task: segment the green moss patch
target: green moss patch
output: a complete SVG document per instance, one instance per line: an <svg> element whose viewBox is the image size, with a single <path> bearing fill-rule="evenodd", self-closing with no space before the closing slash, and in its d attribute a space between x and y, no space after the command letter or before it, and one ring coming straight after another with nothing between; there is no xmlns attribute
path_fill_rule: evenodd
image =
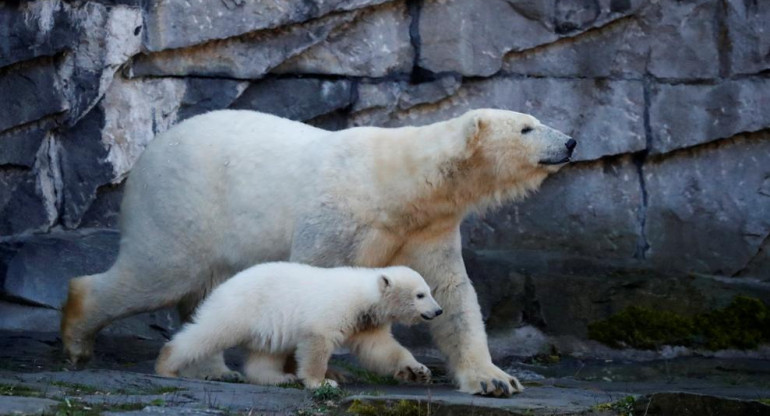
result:
<svg viewBox="0 0 770 416"><path fill-rule="evenodd" d="M760 344L770 342L770 308L758 299L745 296L736 296L728 306L692 316L684 316L670 312L633 306L629 307L607 319L595 322L588 326L588 337L615 348L631 347L642 349L656 349L664 345L677 345L714 350L730 348L747 349L757 348Z"/></svg>
<svg viewBox="0 0 770 416"><path fill-rule="evenodd" d="M400 400L396 402L379 402L373 403L354 400L347 410L348 413L361 416L417 416L430 414L429 404L422 404L418 402L405 400Z"/></svg>
<svg viewBox="0 0 770 416"><path fill-rule="evenodd" d="M76 400L70 399L66 399L56 407L54 415L57 416L98 416L107 411L129 411L140 410L146 407L147 405L143 403L109 404L90 404Z"/></svg>
<svg viewBox="0 0 770 416"><path fill-rule="evenodd" d="M0 396L11 396L34 397L43 397L43 393L36 389L21 385L4 384L0 383Z"/></svg>
<svg viewBox="0 0 770 416"><path fill-rule="evenodd" d="M89 385L59 381L55 381L50 384L65 389L68 394L73 395L93 395L110 394L133 395L159 395L187 390L187 389L175 386L151 386L145 389L140 388L134 389L102 389Z"/></svg>
<svg viewBox="0 0 770 416"><path fill-rule="evenodd" d="M367 384L386 385L397 385L398 381L390 376L383 376L359 367L349 362L341 360L334 360L333 358L332 363L336 366L338 366L344 369L351 374L356 381Z"/></svg>

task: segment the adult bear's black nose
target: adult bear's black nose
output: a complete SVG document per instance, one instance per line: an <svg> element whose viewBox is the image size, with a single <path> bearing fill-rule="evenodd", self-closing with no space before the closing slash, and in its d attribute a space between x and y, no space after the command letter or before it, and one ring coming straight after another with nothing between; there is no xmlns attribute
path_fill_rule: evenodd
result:
<svg viewBox="0 0 770 416"><path fill-rule="evenodd" d="M441 309L439 309L435 311L435 316L438 316L442 314L443 312L443 310Z"/></svg>
<svg viewBox="0 0 770 416"><path fill-rule="evenodd" d="M574 139L570 138L565 144L565 145L570 156L572 154L575 147L576 147L577 143Z"/></svg>

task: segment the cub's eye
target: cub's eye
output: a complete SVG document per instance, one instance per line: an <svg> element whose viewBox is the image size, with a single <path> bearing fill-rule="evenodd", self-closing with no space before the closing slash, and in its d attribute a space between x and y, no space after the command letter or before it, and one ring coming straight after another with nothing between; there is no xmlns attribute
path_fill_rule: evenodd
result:
<svg viewBox="0 0 770 416"><path fill-rule="evenodd" d="M419 293L415 296L419 299L423 299L425 296L423 293Z"/></svg>
<svg viewBox="0 0 770 416"><path fill-rule="evenodd" d="M526 134L532 131L533 129L532 127L526 126L528 127L524 127L521 131L522 134Z"/></svg>

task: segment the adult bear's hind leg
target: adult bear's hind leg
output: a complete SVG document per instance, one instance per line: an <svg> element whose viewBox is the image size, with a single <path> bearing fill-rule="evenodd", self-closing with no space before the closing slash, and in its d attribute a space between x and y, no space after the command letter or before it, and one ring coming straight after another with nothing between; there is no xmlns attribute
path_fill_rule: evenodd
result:
<svg viewBox="0 0 770 416"><path fill-rule="evenodd" d="M117 319L137 313L154 310L171 304L184 295L188 281L181 280L172 285L164 285L157 276L140 273L119 257L115 264L108 270L103 273L74 278L70 280L67 300L62 309L61 332L65 353L73 364L86 363L92 356L94 339L98 331Z"/></svg>

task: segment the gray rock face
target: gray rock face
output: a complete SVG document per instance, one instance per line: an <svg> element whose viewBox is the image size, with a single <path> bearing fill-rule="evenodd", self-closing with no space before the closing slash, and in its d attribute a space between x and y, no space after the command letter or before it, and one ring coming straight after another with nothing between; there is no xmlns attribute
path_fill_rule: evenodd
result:
<svg viewBox="0 0 770 416"><path fill-rule="evenodd" d="M767 29L767 23L770 18L770 3L761 1L727 0L725 4L726 14L727 38L731 47L729 51L729 69L731 74L750 74L770 69L770 33Z"/></svg>
<svg viewBox="0 0 770 416"><path fill-rule="evenodd" d="M138 53L141 46L141 29L142 13L138 7L116 5L109 7L97 2L74 3L68 12L78 38L71 47L71 52L64 54L59 70L59 75L62 79L60 89L66 97L69 104L68 125L74 125L100 100L112 81L118 69L134 55Z"/></svg>
<svg viewBox="0 0 770 416"><path fill-rule="evenodd" d="M469 249L463 249L463 258L468 274L476 291L487 330L491 332L511 329L522 324L539 324L537 316L533 315L535 305L529 302L532 298L531 279L520 273L509 263L490 259L489 256Z"/></svg>
<svg viewBox="0 0 770 416"><path fill-rule="evenodd" d="M313 21L284 28L253 33L237 38L210 42L196 47L168 50L138 57L131 67L130 75L135 76L158 75L172 75L177 76L190 75L215 76L248 79L257 79L289 58L304 51L328 37L333 30L353 20L359 14L353 12L340 15L332 15Z"/></svg>
<svg viewBox="0 0 770 416"><path fill-rule="evenodd" d="M59 405L58 401L43 398L27 397L0 396L0 415L38 415L49 414L55 407Z"/></svg>
<svg viewBox="0 0 770 416"><path fill-rule="evenodd" d="M679 84L675 85L657 84L652 87L650 110L650 124L652 132L652 152L663 153L676 149L709 142L717 139L729 137L742 132L756 131L770 126L770 112L764 110L770 107L770 79L757 77L723 82L712 85L695 85Z"/></svg>
<svg viewBox="0 0 770 416"><path fill-rule="evenodd" d="M327 81L315 79L295 79L273 79L253 84L232 104L230 108L256 110L295 120L307 120L350 105L352 99L351 94L351 85L349 81ZM297 101L295 97L304 97L303 101Z"/></svg>
<svg viewBox="0 0 770 416"><path fill-rule="evenodd" d="M180 121L190 117L210 111L219 109L226 108L246 89L248 83L235 80L223 79L197 78L189 78L186 83L185 91L181 103L177 112L176 119Z"/></svg>
<svg viewBox="0 0 770 416"><path fill-rule="evenodd" d="M678 152L670 157L648 163L643 167L648 196L647 217L645 232L650 243L649 259L660 266L678 269L720 274L729 276L741 270L757 253L770 232L770 195L768 191L770 172L770 135L763 132L698 149Z"/></svg>
<svg viewBox="0 0 770 416"><path fill-rule="evenodd" d="M510 51L520 51L548 43L565 36L572 36L635 12L643 2L635 0L621 2L606 0L569 2L565 1L543 2L491 0L485 1L483 8L474 0L428 0L423 3L419 25L419 32L421 44L420 66L434 72L452 71L469 76L488 76L497 72L501 66L502 57Z"/></svg>
<svg viewBox="0 0 770 416"><path fill-rule="evenodd" d="M274 73L292 73L327 74L374 77L381 77L391 73L408 73L411 68L414 54L409 35L409 20L404 0L368 9L357 15L355 20L333 31L326 39L303 52L291 58L273 70Z"/></svg>
<svg viewBox="0 0 770 416"><path fill-rule="evenodd" d="M675 414L683 416L697 416L709 414L718 415L762 415L770 412L770 406L757 401L743 400L722 397L688 393L675 393L659 393L651 395L648 400L649 404L645 404L643 399L634 405L634 412L643 411L652 416L661 416L671 414Z"/></svg>
<svg viewBox="0 0 770 416"><path fill-rule="evenodd" d="M394 119L387 125L426 124L459 115L470 109L487 107L506 109L531 114L544 123L574 137L579 142L574 159L579 161L596 159L605 156L641 150L646 147L643 120L643 88L641 82L633 81L571 80L547 78L540 79L499 78L483 81L466 81L455 96L431 106L421 106L395 115Z"/></svg>
<svg viewBox="0 0 770 416"><path fill-rule="evenodd" d="M48 210L46 197L38 184L37 179L32 171L14 168L6 169L0 168L0 237L6 237L31 231L45 231L53 223L54 219Z"/></svg>
<svg viewBox="0 0 770 416"><path fill-rule="evenodd" d="M603 257L630 258L636 254L640 236L638 217L642 201L642 196L636 167L627 157L614 162L604 161L567 167L545 181L539 191L522 202L509 204L478 217L471 218L463 224L466 246L475 249L525 249L549 252L576 253L589 256L601 253Z"/></svg>
<svg viewBox="0 0 770 416"><path fill-rule="evenodd" d="M44 332L59 332L60 313L53 309L39 307L35 307L0 301L0 330L21 331L25 331L34 330Z"/></svg>
<svg viewBox="0 0 770 416"><path fill-rule="evenodd" d="M205 99L226 102L228 97L237 94L245 85L236 84L194 79L187 80L172 78L127 79L117 79L111 84L95 112L103 114L104 119L101 130L94 130L94 137L100 137L101 146L107 151L106 162L112 166L111 182L116 183L125 177L148 143L158 134L166 130L178 120L177 113L183 105L184 97L196 100L198 103L187 103L186 110L193 113L206 110ZM221 86L222 90L206 98L202 96L200 86L208 83ZM187 94L187 83L193 84L193 91ZM94 184L98 186L108 183L102 181Z"/></svg>
<svg viewBox="0 0 770 416"><path fill-rule="evenodd" d="M124 181L117 185L108 185L97 188L96 198L91 204L88 209L84 214L80 223L80 227L85 228L107 228L114 229L118 228L120 205L122 201Z"/></svg>
<svg viewBox="0 0 770 416"><path fill-rule="evenodd" d="M698 0L689 2L665 3L661 2L648 8L644 12L645 33L649 34L649 52L647 59L649 73L660 78L686 78L690 79L711 78L719 76L719 54L717 48L717 38L718 30L715 21L717 3L711 0Z"/></svg>
<svg viewBox="0 0 770 416"><path fill-rule="evenodd" d="M716 4L712 1L674 3L668 2L648 3L633 16L617 20L577 37L564 39L533 49L510 53L505 56L504 71L520 74L555 77L610 77L639 78L647 74L660 78L685 79L708 79L719 75L719 57L714 17Z"/></svg>
<svg viewBox="0 0 770 416"><path fill-rule="evenodd" d="M301 22L336 11L352 10L370 5L382 3L387 0L338 0L295 2L284 0L259 1L255 0L237 0L217 2L212 4L195 2L191 3L182 3L172 0L160 0L150 4L145 16L145 47L151 51L180 48L205 42L210 40L227 38L262 29L272 28L292 23Z"/></svg>
<svg viewBox="0 0 770 416"><path fill-rule="evenodd" d="M23 245L9 263L3 291L10 295L53 308L59 308L66 298L67 284L70 278L102 272L108 269L116 258L119 239L119 233L112 231L103 231L86 234L54 236L44 240L36 240Z"/></svg>
<svg viewBox="0 0 770 416"><path fill-rule="evenodd" d="M767 280L770 275L770 236L768 236L752 258L748 262L744 267L735 273L736 276L746 277L745 276L760 278ZM765 195L770 194L765 191Z"/></svg>
<svg viewBox="0 0 770 416"><path fill-rule="evenodd" d="M405 110L419 105L435 103L452 95L457 92L461 84L460 80L451 76L446 76L433 81L416 84L411 84L404 81L389 81L377 83L359 83L357 89L358 97L351 109L354 113L351 119L353 125L392 125L393 110Z"/></svg>
<svg viewBox="0 0 770 416"><path fill-rule="evenodd" d="M34 1L21 2L15 8L13 2L5 2L0 5L0 67L40 56L52 56L63 50L74 41L74 34L68 17L59 1L38 0Z"/></svg>
<svg viewBox="0 0 770 416"><path fill-rule="evenodd" d="M58 92L56 76L56 69L52 60L47 58L44 58L32 65L20 64L0 73L0 96L4 97L0 105L0 131L39 119L45 116L67 110L68 104L62 95Z"/></svg>
<svg viewBox="0 0 770 416"><path fill-rule="evenodd" d="M525 351L504 344L504 340L523 326L532 325L550 335L569 335L582 339L586 338L588 324L604 319L631 306L664 310L686 315L692 315L712 309L727 306L736 295L751 296L770 303L770 282L760 282L752 278L717 278L710 276L695 276L685 273L662 273L652 268L644 261L625 258L607 259L595 259L590 256L571 256L558 253L549 254L542 250L475 250L465 249L463 255L468 273L477 291L488 331L492 334L492 344L505 355L522 355Z"/></svg>
<svg viewBox="0 0 770 416"><path fill-rule="evenodd" d="M646 71L648 48L650 34L646 33L637 19L622 19L578 37L562 39L547 45L532 49L507 54L504 59L503 70L509 73L551 77L569 77L573 76L590 77L639 77Z"/></svg>
<svg viewBox="0 0 770 416"><path fill-rule="evenodd" d="M4 134L0 134L0 143L3 143L0 147L0 165L12 165L21 166L29 168L33 167L38 150L47 132L47 128L40 126L33 126L29 128L15 129Z"/></svg>
<svg viewBox="0 0 770 416"><path fill-rule="evenodd" d="M106 160L108 153L101 141L101 132L104 126L104 112L94 108L77 124L63 134L60 150L61 178L63 185L63 198L61 208L61 218L66 226L74 228L79 224L82 216L95 198L97 188L110 182L113 178L113 169L111 164Z"/></svg>

